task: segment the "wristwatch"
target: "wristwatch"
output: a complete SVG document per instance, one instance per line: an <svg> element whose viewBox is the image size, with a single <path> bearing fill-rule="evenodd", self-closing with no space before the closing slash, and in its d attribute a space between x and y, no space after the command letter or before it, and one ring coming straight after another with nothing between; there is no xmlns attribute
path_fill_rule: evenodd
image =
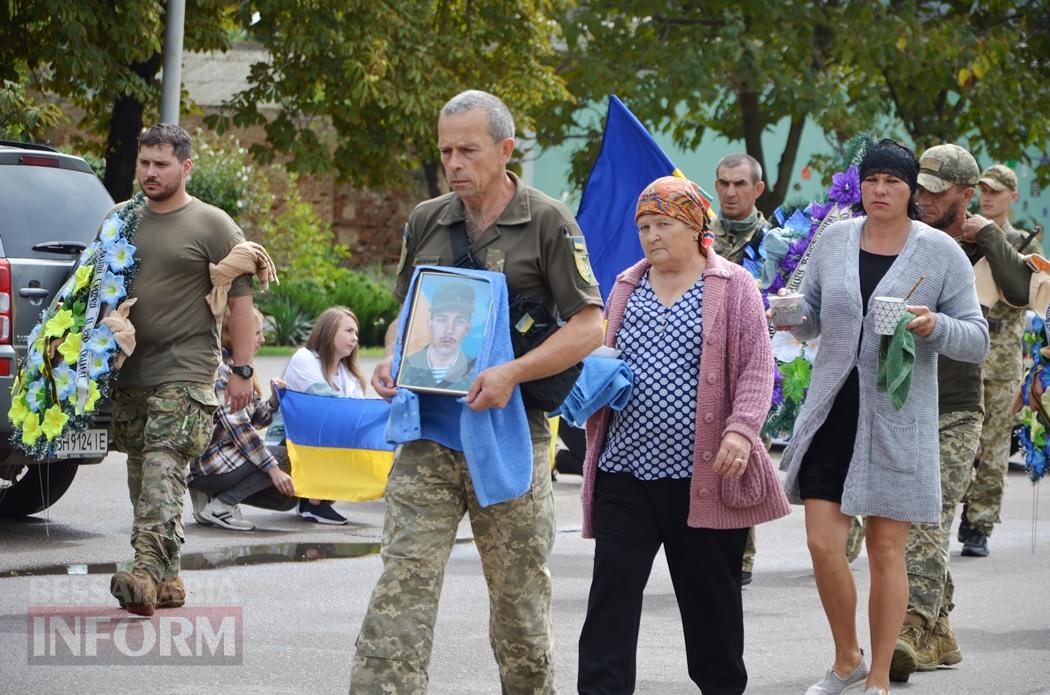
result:
<svg viewBox="0 0 1050 695"><path fill-rule="evenodd" d="M254 369L252 365L248 364L243 365L233 365L230 367L232 372L245 379L251 379L254 373Z"/></svg>

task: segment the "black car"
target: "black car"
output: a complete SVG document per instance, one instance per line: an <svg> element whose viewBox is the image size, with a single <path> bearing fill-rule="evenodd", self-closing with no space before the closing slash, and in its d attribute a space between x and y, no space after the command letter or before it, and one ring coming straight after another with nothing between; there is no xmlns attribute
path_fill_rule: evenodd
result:
<svg viewBox="0 0 1050 695"><path fill-rule="evenodd" d="M60 458L37 462L14 450L9 442L13 428L6 414L11 404L11 388L20 360L25 356L27 339L40 314L71 273L82 250L91 242L102 218L114 202L88 164L80 157L63 154L44 146L0 141L0 516L22 516L39 512L57 501L69 487L79 465L99 462L105 457L109 439L108 418L102 415L90 435L59 444Z"/></svg>

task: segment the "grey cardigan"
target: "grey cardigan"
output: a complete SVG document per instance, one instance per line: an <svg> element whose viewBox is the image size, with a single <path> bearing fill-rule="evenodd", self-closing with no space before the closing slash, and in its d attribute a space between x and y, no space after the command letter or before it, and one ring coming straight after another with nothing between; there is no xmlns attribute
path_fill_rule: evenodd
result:
<svg viewBox="0 0 1050 695"><path fill-rule="evenodd" d="M792 332L799 340L821 336L810 387L799 414L790 443L782 457L782 468L787 471L784 488L791 503L800 503L798 475L802 460L815 434L825 420L837 394L854 365L858 365L860 398L856 440L843 492L841 511L848 515L873 515L920 523L939 524L941 505L939 467L937 353L962 361L981 362L988 351L989 335L975 291L974 273L966 255L949 235L913 220L906 244L871 296L905 296L921 274L925 278L907 303L925 306L938 313L934 332L926 338L916 336L916 358L909 397L900 411L893 411L887 395L876 390L879 337L874 331L872 311L863 316L858 269L860 237L866 217L833 224L817 239L802 286L806 304L806 320Z"/></svg>

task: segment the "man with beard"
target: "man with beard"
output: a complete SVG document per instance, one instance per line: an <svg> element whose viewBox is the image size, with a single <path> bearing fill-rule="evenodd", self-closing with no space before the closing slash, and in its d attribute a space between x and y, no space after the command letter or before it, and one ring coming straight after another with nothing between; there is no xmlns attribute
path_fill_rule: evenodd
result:
<svg viewBox="0 0 1050 695"><path fill-rule="evenodd" d="M914 671L928 671L960 662L962 655L947 616L953 607L953 581L948 565L950 532L956 509L968 487L981 433L983 405L982 365L959 362L942 356L938 360L939 433L942 509L939 526L912 525L906 544L906 566L909 582L908 608L891 661L890 680L905 681ZM916 202L924 222L955 237L973 264L978 278L978 297L986 309L1001 298L1013 306L1027 305L1031 271L995 223L978 215L968 216L966 210L981 174L973 155L954 143L931 147L921 155Z"/></svg>
<svg viewBox="0 0 1050 695"><path fill-rule="evenodd" d="M991 345L986 362L996 366L984 372L984 399L985 411L980 443L980 453L973 479L964 497L958 538L963 544L963 556L984 557L988 555L988 540L995 524L1000 521L1000 511L1010 452L1011 434L1015 419L1010 413L1012 401L1022 376L1022 354L1020 347L1024 327L1025 309L1000 300L987 312ZM1009 218L1010 207L1019 197L1016 174L1004 164L996 164L983 171L978 183L981 212L995 222L1003 231L1012 245L1025 255L1042 253L1039 244L1011 225Z"/></svg>
<svg viewBox="0 0 1050 695"><path fill-rule="evenodd" d="M115 448L128 454L128 485L134 512L131 541L136 556L131 570L113 575L110 591L128 612L150 616L156 608L182 607L187 593L179 576L181 547L184 540L182 517L188 462L207 448L213 429L212 415L218 404L213 385L220 358L217 325L206 297L212 288L209 265L221 262L244 237L232 219L222 211L187 194L186 183L192 169L190 136L178 125L165 124L148 127L139 138L138 181L145 196L132 239L138 264L131 296L137 301L128 316L136 330L136 347L122 367L113 394ZM233 411L245 407L253 394L251 359L254 351L254 323L250 277L244 274L235 279L229 291L229 326L233 340L233 372L226 397Z"/></svg>

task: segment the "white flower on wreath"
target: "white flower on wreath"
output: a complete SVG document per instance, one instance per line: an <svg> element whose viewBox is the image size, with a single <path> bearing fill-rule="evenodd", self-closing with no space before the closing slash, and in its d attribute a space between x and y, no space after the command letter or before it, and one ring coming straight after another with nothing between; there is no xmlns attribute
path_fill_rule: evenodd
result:
<svg viewBox="0 0 1050 695"><path fill-rule="evenodd" d="M810 365L814 362L818 346L818 340L804 342L797 339L788 331L779 331L774 334L772 341L772 348L774 356L779 362L787 363L792 361L802 354Z"/></svg>
<svg viewBox="0 0 1050 695"><path fill-rule="evenodd" d="M105 220L100 231L99 238L103 246L107 248L119 238L120 232L124 225L115 213Z"/></svg>

